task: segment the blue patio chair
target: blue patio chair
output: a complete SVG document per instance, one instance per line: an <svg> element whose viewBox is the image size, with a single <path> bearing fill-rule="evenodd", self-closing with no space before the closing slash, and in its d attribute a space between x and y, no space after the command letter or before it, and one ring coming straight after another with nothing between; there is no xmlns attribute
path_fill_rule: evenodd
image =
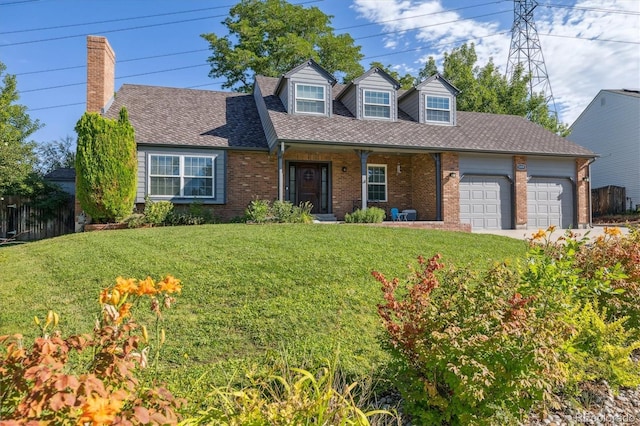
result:
<svg viewBox="0 0 640 426"><path fill-rule="evenodd" d="M391 208L390 211L391 217L393 222L394 221L398 221L399 219L399 209L397 208Z"/></svg>

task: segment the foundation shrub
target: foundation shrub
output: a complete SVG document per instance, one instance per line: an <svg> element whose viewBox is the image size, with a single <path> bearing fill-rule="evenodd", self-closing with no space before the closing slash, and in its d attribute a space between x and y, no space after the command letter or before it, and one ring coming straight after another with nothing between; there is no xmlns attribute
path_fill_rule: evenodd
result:
<svg viewBox="0 0 640 426"><path fill-rule="evenodd" d="M144 214L145 222L150 225L155 226L161 225L166 223L167 218L172 211L174 207L173 203L169 201L154 201L147 197L146 196L145 201Z"/></svg>
<svg viewBox="0 0 640 426"><path fill-rule="evenodd" d="M380 208L376 207L370 207L365 210L358 209L351 213L347 213L345 216L345 223L381 223L387 215L384 210Z"/></svg>
<svg viewBox="0 0 640 426"><path fill-rule="evenodd" d="M267 200L255 199L249 205L245 211L245 221L255 223L310 223L314 220L311 212L313 205L308 202L300 203L297 207L288 201L282 201L276 200L271 203Z"/></svg>

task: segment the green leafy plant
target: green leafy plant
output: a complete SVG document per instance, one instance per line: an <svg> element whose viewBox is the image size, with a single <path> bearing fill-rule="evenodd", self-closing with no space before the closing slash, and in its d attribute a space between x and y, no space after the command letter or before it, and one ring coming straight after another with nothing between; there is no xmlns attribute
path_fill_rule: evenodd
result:
<svg viewBox="0 0 640 426"><path fill-rule="evenodd" d="M255 199L249 205L245 211L245 218L247 222L260 223L274 222L281 223L310 223L314 220L311 212L313 205L309 202L302 203L298 206L294 206L290 201L282 201L276 200L271 203L267 200Z"/></svg>
<svg viewBox="0 0 640 426"><path fill-rule="evenodd" d="M155 225L155 226L164 224L167 220L168 215L171 213L174 207L173 203L165 200L161 201L153 201L147 196L145 200L144 216L146 224Z"/></svg>
<svg viewBox="0 0 640 426"><path fill-rule="evenodd" d="M552 390L563 378L561 365L555 353L562 341L556 338L560 327L538 316L531 297L524 296L517 292L518 276L504 265L498 265L486 274L478 275L466 270L449 269L440 280L435 273L444 267L438 255L430 259L418 258L419 268L414 269L402 287L399 279L388 280L379 271L372 274L381 285L385 302L378 306L378 311L389 338L389 346L398 364L397 385L404 399L406 410L421 424L441 424L445 422L452 425L495 424L496 416L522 418L536 402L553 401Z"/></svg>
<svg viewBox="0 0 640 426"><path fill-rule="evenodd" d="M256 223L264 223L271 219L270 214L270 206L269 201L260 199L256 199L251 201L249 205L245 211L245 215L249 221Z"/></svg>
<svg viewBox="0 0 640 426"><path fill-rule="evenodd" d="M569 322L573 327L572 337L566 342L564 349L568 358L567 362L570 380L568 387L576 386L582 382L588 382L605 380L614 390L618 390L620 386L634 388L640 386L640 365L631 359L632 352L640 348L640 343L631 331L626 330L624 326L628 318L621 318L612 322L608 322L606 308L599 309L598 305L587 302L582 308L574 309L569 316Z"/></svg>
<svg viewBox="0 0 640 426"><path fill-rule="evenodd" d="M162 307L169 308L174 301L172 294L181 290L181 282L169 276L156 284L150 277L142 281L118 278L115 286L103 289L99 298L102 310L92 335L74 335L64 338L58 328L59 320L58 314L51 311L42 320L36 316L34 320L41 332L30 348L26 347L20 334L0 336L0 418L17 425L38 422L58 424L150 424L176 424L182 402L163 387L144 387L135 374L147 366L150 351L154 354L157 366L157 356L165 338L164 330L159 328ZM139 327L132 319L132 307L143 297L150 297L152 310L156 315L156 341L150 341L146 326Z"/></svg>
<svg viewBox="0 0 640 426"><path fill-rule="evenodd" d="M347 213L345 216L345 223L379 223L383 221L386 216L385 210L377 207L370 207L365 210L358 209L352 213Z"/></svg>
<svg viewBox="0 0 640 426"><path fill-rule="evenodd" d="M222 426L261 425L267 426L302 425L315 424L319 425L362 426L370 426L369 418L378 415L393 416L390 412L382 410L363 411L357 404L355 394L359 383L346 384L339 378L335 366L322 367L315 375L305 369L287 368L283 372L255 377L250 376L250 385L237 389L231 387L215 389L210 395L209 408L198 417L185 420L182 425L214 424Z"/></svg>
<svg viewBox="0 0 640 426"><path fill-rule="evenodd" d="M76 162L77 185L76 190L77 197L84 211L98 224L122 219L131 213L135 199L137 180L137 163L134 130L129 121L126 109L122 107L118 120L110 120L96 113L85 113L77 123L75 129L78 135Z"/></svg>

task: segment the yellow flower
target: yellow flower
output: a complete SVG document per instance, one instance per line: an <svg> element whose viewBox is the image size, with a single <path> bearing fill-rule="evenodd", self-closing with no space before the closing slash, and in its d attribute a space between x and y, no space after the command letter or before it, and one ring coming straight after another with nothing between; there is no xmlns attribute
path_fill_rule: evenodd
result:
<svg viewBox="0 0 640 426"><path fill-rule="evenodd" d="M546 234L547 233L543 230L541 229L532 235L532 239L535 240L545 238Z"/></svg>
<svg viewBox="0 0 640 426"><path fill-rule="evenodd" d="M130 308L132 307L132 303L123 303L120 307L118 311L119 315L119 320L120 322L123 318L131 316Z"/></svg>
<svg viewBox="0 0 640 426"><path fill-rule="evenodd" d="M555 231L556 227L555 225L551 225L547 228L547 232L552 233Z"/></svg>
<svg viewBox="0 0 640 426"><path fill-rule="evenodd" d="M136 283L137 280L133 278L125 279L121 277L116 277L116 284L115 288L122 294L136 294L138 287Z"/></svg>
<svg viewBox="0 0 640 426"><path fill-rule="evenodd" d="M119 413L122 405L122 401L104 398L94 395L90 395L82 407L82 415L78 420L78 424L86 425L87 423L93 426L109 425L115 420L115 416Z"/></svg>
<svg viewBox="0 0 640 426"><path fill-rule="evenodd" d="M157 293L157 289L155 288L155 284L153 280L149 277L148 276L145 280L141 281L139 281L138 286L138 288L136 294L140 296L143 295L153 295Z"/></svg>
<svg viewBox="0 0 640 426"><path fill-rule="evenodd" d="M605 227L604 229L604 233L607 235L614 237L621 236L622 234L621 230L617 227L609 228L611 227Z"/></svg>
<svg viewBox="0 0 640 426"><path fill-rule="evenodd" d="M181 280L177 279L170 275L168 275L162 281L158 283L159 285L159 292L172 293L176 292L181 293Z"/></svg>
<svg viewBox="0 0 640 426"><path fill-rule="evenodd" d="M100 294L99 299L100 304L105 304L109 302L111 297L109 288L106 288L102 290Z"/></svg>

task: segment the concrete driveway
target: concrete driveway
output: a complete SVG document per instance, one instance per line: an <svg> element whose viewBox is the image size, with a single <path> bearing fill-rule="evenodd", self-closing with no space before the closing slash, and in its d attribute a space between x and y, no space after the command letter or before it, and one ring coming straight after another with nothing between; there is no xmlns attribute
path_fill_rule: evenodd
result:
<svg viewBox="0 0 640 426"><path fill-rule="evenodd" d="M480 233L500 235L523 240L532 236L538 230L532 229L526 230L476 230L471 232L476 233ZM595 238L601 235L604 235L605 226L598 226L600 225L587 229L583 229L573 230L575 234L577 234L579 238L586 236L590 238ZM566 230L564 229L557 229L551 234L551 239L555 240L564 234ZM624 227L619 227L624 234L628 234L628 228ZM606 226L610 228L614 226Z"/></svg>

